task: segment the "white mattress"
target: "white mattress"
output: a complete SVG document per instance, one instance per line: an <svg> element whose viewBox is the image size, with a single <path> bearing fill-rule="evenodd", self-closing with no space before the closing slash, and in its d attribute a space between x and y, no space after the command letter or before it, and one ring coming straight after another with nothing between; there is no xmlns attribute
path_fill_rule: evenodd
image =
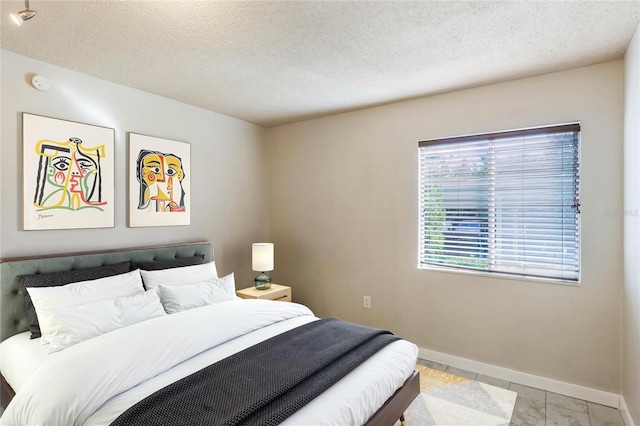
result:
<svg viewBox="0 0 640 426"><path fill-rule="evenodd" d="M391 344L384 348L329 389L286 420L283 424L294 425L355 425L364 423L404 382L413 370L417 356L417 347L411 343L401 340ZM128 408L152 393L179 379L199 370L217 361L275 335L317 319L311 316L302 316L284 320L246 334L207 350L140 384L125 392L110 398L86 419L84 425L102 425L110 423ZM40 346L39 339L29 340L29 333L22 333L0 343L0 370L8 382L18 394L41 364L49 358L64 352L48 354L45 346ZM6 419L0 419L5 424Z"/></svg>

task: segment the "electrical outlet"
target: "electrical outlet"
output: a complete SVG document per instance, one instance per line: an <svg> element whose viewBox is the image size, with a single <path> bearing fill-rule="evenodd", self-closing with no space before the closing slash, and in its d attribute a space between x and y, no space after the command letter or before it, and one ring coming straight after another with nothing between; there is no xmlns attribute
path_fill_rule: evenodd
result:
<svg viewBox="0 0 640 426"><path fill-rule="evenodd" d="M370 296L364 296L363 301L363 307L366 308L371 308L371 300Z"/></svg>

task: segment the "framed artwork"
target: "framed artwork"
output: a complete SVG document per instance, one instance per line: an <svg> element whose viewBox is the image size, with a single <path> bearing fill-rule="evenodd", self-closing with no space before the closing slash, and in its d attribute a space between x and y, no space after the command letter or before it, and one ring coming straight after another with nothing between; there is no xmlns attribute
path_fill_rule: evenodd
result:
<svg viewBox="0 0 640 426"><path fill-rule="evenodd" d="M191 172L190 165L190 144L133 133L129 133L129 227L190 225L190 200L191 196L190 179Z"/></svg>
<svg viewBox="0 0 640 426"><path fill-rule="evenodd" d="M114 175L114 147L115 133L114 129L41 116L23 112L23 230L36 230L90 228L103 228L114 227L115 180Z"/></svg>

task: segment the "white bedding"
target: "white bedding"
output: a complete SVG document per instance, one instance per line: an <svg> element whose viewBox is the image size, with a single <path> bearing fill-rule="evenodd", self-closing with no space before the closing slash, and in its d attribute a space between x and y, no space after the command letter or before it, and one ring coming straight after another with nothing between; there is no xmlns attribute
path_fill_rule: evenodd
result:
<svg viewBox="0 0 640 426"><path fill-rule="evenodd" d="M159 389L206 366L263 340L316 319L306 307L298 304L257 300L235 300L154 319L99 336L57 353L43 356L41 347L26 338L17 336L0 344L0 369L17 394L0 420L0 424L67 425L107 425L129 407ZM417 348L409 342L399 341L389 345L357 368L326 392L315 399L284 422L290 425L356 425L364 423L402 384L412 371L417 357ZM18 362L7 355L10 346L26 349L31 355L22 357Z"/></svg>
<svg viewBox="0 0 640 426"><path fill-rule="evenodd" d="M30 340L31 332L27 331L13 336L0 343L0 371L12 388L17 391L24 386L24 384L37 368L41 364L49 357L47 345L41 345L40 339L36 339ZM57 356L56 352L50 356Z"/></svg>

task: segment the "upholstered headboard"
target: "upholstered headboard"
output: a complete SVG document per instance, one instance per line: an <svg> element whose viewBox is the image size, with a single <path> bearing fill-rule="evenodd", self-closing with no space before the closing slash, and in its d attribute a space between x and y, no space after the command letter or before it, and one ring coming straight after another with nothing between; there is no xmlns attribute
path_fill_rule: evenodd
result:
<svg viewBox="0 0 640 426"><path fill-rule="evenodd" d="M157 260L167 260L198 255L204 255L204 261L209 262L213 260L213 245L209 242L192 243L138 248L131 248L69 254L49 255L22 258L0 259L0 342L18 333L28 331L28 322L23 298L16 276L23 275L56 272L95 267L129 261L141 262Z"/></svg>

